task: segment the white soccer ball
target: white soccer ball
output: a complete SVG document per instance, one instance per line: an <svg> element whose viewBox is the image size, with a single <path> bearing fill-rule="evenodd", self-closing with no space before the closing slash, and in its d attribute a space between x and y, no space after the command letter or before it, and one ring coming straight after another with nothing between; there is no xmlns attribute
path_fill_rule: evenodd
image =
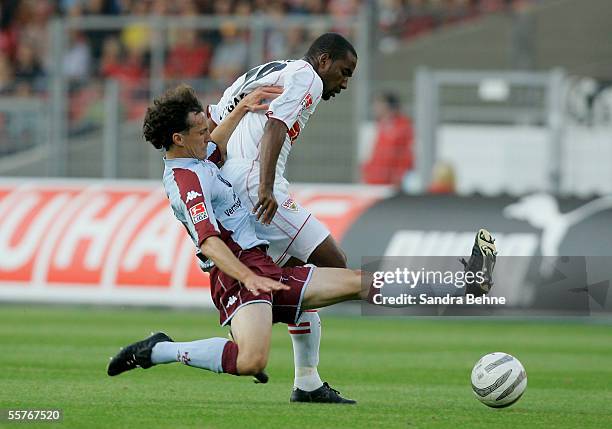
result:
<svg viewBox="0 0 612 429"><path fill-rule="evenodd" d="M518 359L506 353L500 352L494 352L484 356L477 362L472 371L471 376L471 382L473 391L477 398L484 404L491 407L498 408L508 407L516 402L523 394L527 386L527 377L525 369Z"/></svg>

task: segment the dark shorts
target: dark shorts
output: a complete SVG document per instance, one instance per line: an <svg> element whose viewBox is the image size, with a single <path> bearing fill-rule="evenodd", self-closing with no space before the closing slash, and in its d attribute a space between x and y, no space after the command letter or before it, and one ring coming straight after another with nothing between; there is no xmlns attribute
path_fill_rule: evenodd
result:
<svg viewBox="0 0 612 429"><path fill-rule="evenodd" d="M212 299L220 314L220 322L222 326L231 323L231 319L237 310L243 306L258 302L267 303L272 306L273 318L273 323L279 322L292 324L296 323L302 311L301 307L303 296L309 281L314 267L302 266L297 267L281 268L262 250L257 248L240 251L236 256L240 261L252 270L257 275L275 280L289 286L290 290L284 290L273 293L261 293L255 296L240 282L225 274L215 267L210 272Z"/></svg>

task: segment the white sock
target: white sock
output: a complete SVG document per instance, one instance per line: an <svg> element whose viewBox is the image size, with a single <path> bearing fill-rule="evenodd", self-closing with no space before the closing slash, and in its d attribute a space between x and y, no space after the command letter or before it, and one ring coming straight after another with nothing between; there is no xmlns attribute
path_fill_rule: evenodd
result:
<svg viewBox="0 0 612 429"><path fill-rule="evenodd" d="M176 362L181 362L187 365L205 369L219 373L223 373L222 362L222 356L225 345L229 340L224 338L217 337L189 342L160 342L155 345L152 350L151 359L152 363L156 364Z"/></svg>
<svg viewBox="0 0 612 429"><path fill-rule="evenodd" d="M312 391L322 386L323 383L318 373L317 368L319 361L319 352L321 333L321 324L318 312L314 311L304 311L298 321L296 325L288 324L288 330L293 344L295 372L294 387L298 388L305 391Z"/></svg>

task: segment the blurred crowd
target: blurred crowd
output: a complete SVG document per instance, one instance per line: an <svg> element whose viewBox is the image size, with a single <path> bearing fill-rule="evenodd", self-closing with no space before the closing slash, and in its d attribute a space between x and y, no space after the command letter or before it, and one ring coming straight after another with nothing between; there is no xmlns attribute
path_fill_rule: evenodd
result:
<svg viewBox="0 0 612 429"><path fill-rule="evenodd" d="M148 0L3 0L0 4L0 95L13 94L24 96L44 91L48 74L52 64L48 24L53 16L64 16L76 18L87 16L139 16L158 15L165 16L228 15L249 16L264 14L280 20L289 15L329 15L340 18L357 14L364 1L358 0ZM68 34L65 55L61 60L64 73L73 83L97 77L111 77L128 84L141 81L148 76L152 38L150 27L142 23L129 25L121 30L72 31ZM186 79L208 77L217 80L230 80L243 72L248 64L250 34L229 19L216 31L179 30L166 35L165 63L164 72L167 79ZM469 19L485 12L496 11L525 0L374 0L378 11L379 27L387 41L414 37L443 25ZM301 55L308 40L315 37L299 27L281 31L270 31L265 34L265 59L288 58Z"/></svg>
<svg viewBox="0 0 612 429"><path fill-rule="evenodd" d="M440 26L454 23L493 11L498 11L528 0L201 0L0 0L0 96L44 97L48 95L51 71L61 69L68 82L68 102L69 134L74 135L98 127L103 117L103 80L109 77L120 82L122 115L129 119L140 119L150 99L148 79L151 73L152 46L162 46L164 54L163 74L168 86L180 80L190 82L202 94L217 96L220 90L248 68L252 49L252 34L247 28L241 27L233 17L265 16L280 21L289 16L331 16L336 24L332 29L354 39L342 18L356 16L366 4L376 11L382 48L436 29ZM316 26L286 28L266 30L264 36L264 60L302 57L310 41L329 28ZM50 23L54 17L82 18L100 16L118 16L143 17L142 21L133 21L120 29L66 30L62 57L57 58L52 54ZM220 26L214 31L174 27L159 37L146 22L151 16L178 17L196 17L201 15L222 17ZM0 134L6 131L7 113L0 114ZM9 140L18 140L25 126L13 131Z"/></svg>
<svg viewBox="0 0 612 429"><path fill-rule="evenodd" d="M45 78L49 73L52 63L48 25L53 16L64 16L74 18L89 16L142 16L155 15L188 17L200 15L233 15L247 17L263 13L279 20L288 15L332 15L336 17L349 16L358 12L359 0L242 0L224 1L202 0L72 0L3 0L0 4L0 94L25 95L42 91L45 87ZM152 38L150 27L143 22L126 26L120 31L101 30L91 31L71 31L68 35L66 50L62 63L64 74L73 82L98 77L111 77L128 84L140 81L148 76ZM166 35L165 63L164 72L167 79L209 78L228 80L244 72L247 66L250 34L229 19L220 28L213 31L178 30ZM266 59L300 55L305 41L310 35L298 28L266 34Z"/></svg>
<svg viewBox="0 0 612 429"><path fill-rule="evenodd" d="M384 50L392 50L400 40L410 39L430 32L440 27L467 21L488 13L510 10L531 3L537 2L539 0L377 0L378 10L378 24L381 35L381 43L379 47Z"/></svg>

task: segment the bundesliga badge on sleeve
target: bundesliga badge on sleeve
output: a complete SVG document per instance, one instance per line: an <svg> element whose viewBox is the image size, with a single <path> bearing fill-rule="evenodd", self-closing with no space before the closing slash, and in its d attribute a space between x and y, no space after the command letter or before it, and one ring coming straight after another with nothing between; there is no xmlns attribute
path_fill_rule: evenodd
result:
<svg viewBox="0 0 612 429"><path fill-rule="evenodd" d="M208 219L208 216L204 202L201 202L196 204L192 207L189 210L193 223L196 224L206 219Z"/></svg>

